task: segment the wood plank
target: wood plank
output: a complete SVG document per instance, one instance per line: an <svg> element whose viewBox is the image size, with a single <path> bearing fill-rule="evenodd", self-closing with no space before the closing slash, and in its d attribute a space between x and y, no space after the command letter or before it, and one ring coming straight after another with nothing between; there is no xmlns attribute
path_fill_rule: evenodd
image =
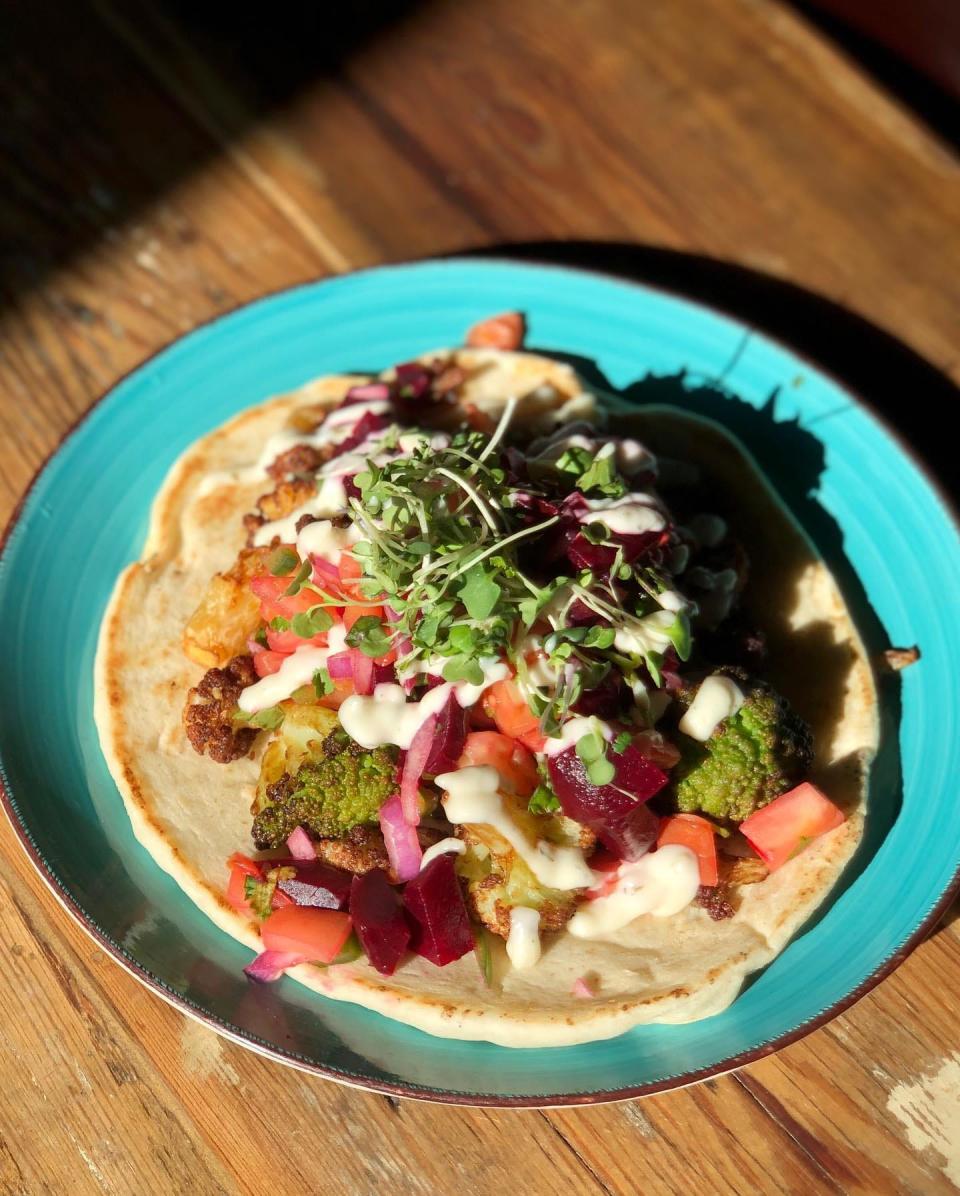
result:
<svg viewBox="0 0 960 1196"><path fill-rule="evenodd" d="M735 1078L726 1076L701 1085L636 1102L572 1111L553 1111L545 1114L588 1166L612 1192L642 1191L653 1196L679 1196L689 1190L692 1176L703 1190L725 1196L736 1196L743 1192L804 1196L811 1191L844 1192L802 1142L776 1124L765 1110Z"/></svg>
<svg viewBox="0 0 960 1196"><path fill-rule="evenodd" d="M65 426L125 370L196 322L269 289L354 265L452 249L461 244L546 236L639 239L754 264L845 300L960 376L954 337L960 314L957 165L938 144L783 6L751 0L651 0L642 14L624 0L493 0L424 8L382 40L360 45L345 64L265 107L249 65L147 1L99 0L97 22L80 6L57 13L65 52L60 76L29 55L0 76L0 101L13 113L11 167L0 200L0 228L8 232L0 297L0 512L5 511ZM442 1109L349 1091L262 1060L180 1016L120 970L66 918L35 877L5 826L0 829L0 933L9 963L0 976L6 1102L0 1106L0 1191L251 1191L264 1186L330 1192L445 1192L467 1175L472 1187L581 1192L678 1191L951 1192L955 1163L934 1122L950 1127L946 1082L930 1086L952 1060L955 1020L942 994L955 990L960 947L956 921L931 940L881 988L825 1030L740 1074L636 1104L548 1113ZM45 9L37 4L28 19L42 32Z"/></svg>
<svg viewBox="0 0 960 1196"><path fill-rule="evenodd" d="M34 1149L0 1157L0 1180L20 1174L24 1192L174 1191L196 1193L263 1192L264 1175L277 1190L353 1194L379 1192L385 1183L400 1196L449 1190L451 1178L466 1172L490 1188L504 1188L522 1174L534 1191L556 1182L574 1194L603 1191L538 1112L502 1113L394 1100L346 1088L274 1063L233 1044L163 1002L121 969L64 914L38 882L5 823L0 828L0 846L14 874L0 888L0 947L13 961L0 975L0 999L7 1009L19 1007L22 993L31 993L31 1016L8 1021L0 1031L14 1098L0 1104L0 1143L17 1143L26 1123L37 1126ZM72 1188L65 1177L79 1168L78 1157L100 1189L84 1177Z"/></svg>
<svg viewBox="0 0 960 1196"><path fill-rule="evenodd" d="M119 1019L111 1003L91 982L84 960L91 953L88 939L53 907L53 898L36 892L39 881L26 875L30 868L4 818L0 827L0 848L7 863L0 881L0 952L6 964L0 972L0 1006L6 1011L0 1029L4 1099L0 1103L0 1189L10 1193L120 1193L136 1191L187 1191L203 1196L226 1196L239 1190L229 1173L198 1132L178 1096L158 1076L147 1053Z"/></svg>

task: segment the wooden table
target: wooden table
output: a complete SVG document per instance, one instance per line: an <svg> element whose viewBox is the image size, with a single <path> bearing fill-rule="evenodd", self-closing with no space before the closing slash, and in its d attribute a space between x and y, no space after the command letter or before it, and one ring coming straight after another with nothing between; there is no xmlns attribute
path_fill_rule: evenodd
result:
<svg viewBox="0 0 960 1196"><path fill-rule="evenodd" d="M192 326L268 290L369 264L508 241L571 238L634 242L727 260L816 291L902 339L919 357L888 347L930 383L902 396L904 419L960 375L960 171L949 150L786 6L761 0L477 0L366 11L352 28L331 30L325 16L311 29L281 5L256 6L256 19L186 4L112 0L69 6L38 0L6 6L0 81L4 116L0 311L1 519L68 426L123 373ZM816 1034L738 1073L643 1102L559 1112L502 1112L435 1107L350 1091L259 1059L172 1011L111 962L54 903L4 823L0 888L0 1190L5 1193L449 1192L949 1192L960 1186L960 1054L956 1053L960 934L950 919L882 986ZM713 275L714 297L740 303L744 276ZM857 330L839 316L836 336L809 318L825 349ZM645 254L654 275L672 260L691 278L690 260Z"/></svg>

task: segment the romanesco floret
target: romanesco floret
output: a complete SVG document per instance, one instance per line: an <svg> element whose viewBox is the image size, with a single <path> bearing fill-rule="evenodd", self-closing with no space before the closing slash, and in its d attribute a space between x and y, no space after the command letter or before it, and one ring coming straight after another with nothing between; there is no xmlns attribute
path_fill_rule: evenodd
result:
<svg viewBox="0 0 960 1196"><path fill-rule="evenodd" d="M671 787L676 806L680 811L701 813L724 823L737 823L798 783L808 772L814 756L810 728L769 684L748 679L741 669L725 669L747 697L739 712L725 720L704 744L680 734L677 741L683 757L674 770ZM694 687L680 694L681 705L688 705L696 691Z"/></svg>
<svg viewBox="0 0 960 1196"><path fill-rule="evenodd" d="M320 755L303 763L292 778L288 773L268 789L269 803L255 817L252 829L253 840L259 849L279 848L298 825L320 838L339 838L355 826L377 822L380 806L397 788L397 754L395 748L383 747L370 751L361 747L338 728L323 740Z"/></svg>

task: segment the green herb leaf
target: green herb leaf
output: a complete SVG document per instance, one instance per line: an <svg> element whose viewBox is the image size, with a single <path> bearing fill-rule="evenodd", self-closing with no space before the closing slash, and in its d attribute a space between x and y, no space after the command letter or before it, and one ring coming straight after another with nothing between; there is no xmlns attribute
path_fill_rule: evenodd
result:
<svg viewBox="0 0 960 1196"><path fill-rule="evenodd" d="M589 780L593 785L600 787L611 782L615 775L615 768L606 757L607 744L599 729L595 729L581 737L576 744L576 753L583 763Z"/></svg>
<svg viewBox="0 0 960 1196"><path fill-rule="evenodd" d="M277 616L270 620L269 626L271 630L279 632L289 630L291 625L289 620L282 616ZM264 640L265 646L268 642L265 636Z"/></svg>
<svg viewBox="0 0 960 1196"><path fill-rule="evenodd" d="M548 814L561 809L559 799L549 786L545 784L540 784L531 796L528 803L528 810L534 814Z"/></svg>
<svg viewBox="0 0 960 1196"><path fill-rule="evenodd" d="M260 729L273 730L279 728L284 719L284 711L278 706L273 706L251 715L247 720L249 724Z"/></svg>
<svg viewBox="0 0 960 1196"><path fill-rule="evenodd" d="M481 564L468 569L464 576L464 581L459 591L459 596L472 619L483 620L491 615L502 593L501 587L486 571Z"/></svg>
<svg viewBox="0 0 960 1196"><path fill-rule="evenodd" d="M591 492L614 498L620 497L627 492L627 487L617 471L613 453L594 456L589 466L579 477L577 487L582 493L587 494Z"/></svg>
<svg viewBox="0 0 960 1196"><path fill-rule="evenodd" d="M282 545L272 551L267 560L267 566L270 573L275 576L283 576L291 573L297 565L299 559L295 551L289 547Z"/></svg>
<svg viewBox="0 0 960 1196"><path fill-rule="evenodd" d="M675 649L680 660L685 661L689 658L692 644L690 625L688 615L683 611L679 611L671 624L663 629L663 633L669 638Z"/></svg>
<svg viewBox="0 0 960 1196"><path fill-rule="evenodd" d="M614 645L615 633L613 627L594 626L589 628L583 642L584 647L589 648L607 649Z"/></svg>
<svg viewBox="0 0 960 1196"><path fill-rule="evenodd" d="M327 668L323 667L314 672L312 680L313 687L317 698L321 698L333 692L335 687Z"/></svg>
<svg viewBox="0 0 960 1196"><path fill-rule="evenodd" d="M379 617L370 615L358 618L346 636L346 642L350 646L358 649L366 655L375 658L384 655L390 651L391 645L391 639Z"/></svg>
<svg viewBox="0 0 960 1196"><path fill-rule="evenodd" d="M299 593L303 585L310 577L312 573L312 565L308 557L300 566L293 580L284 592L284 596L290 596Z"/></svg>
<svg viewBox="0 0 960 1196"><path fill-rule="evenodd" d="M264 648L268 648L268 641L265 627L260 626L253 637L256 642Z"/></svg>
<svg viewBox="0 0 960 1196"><path fill-rule="evenodd" d="M333 624L333 619L330 613L321 605L316 605L311 607L305 612L296 613L291 622L291 627L295 634L301 638L308 639L316 635L329 630Z"/></svg>
<svg viewBox="0 0 960 1196"><path fill-rule="evenodd" d="M621 754L631 745L633 737L631 732L627 731L622 731L614 740L612 745L614 753Z"/></svg>
<svg viewBox="0 0 960 1196"><path fill-rule="evenodd" d="M445 680L450 682L465 681L470 684L479 685L483 682L483 672L477 659L463 656L455 656L445 664L442 675Z"/></svg>

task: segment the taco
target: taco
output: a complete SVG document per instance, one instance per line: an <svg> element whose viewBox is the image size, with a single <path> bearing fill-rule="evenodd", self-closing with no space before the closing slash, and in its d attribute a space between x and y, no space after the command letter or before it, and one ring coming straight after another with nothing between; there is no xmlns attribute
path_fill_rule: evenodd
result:
<svg viewBox="0 0 960 1196"><path fill-rule="evenodd" d="M96 666L96 715L102 746L140 842L217 924L257 953L247 972L256 981L289 975L328 997L357 1003L433 1034L533 1048L610 1037L640 1023L693 1021L726 1008L747 975L771 961L829 892L862 836L868 770L878 737L874 680L855 627L832 575L742 448L719 426L663 406L625 410L588 392L569 365L521 350L517 315L478 325L463 348L433 352L372 377L327 377L243 413L195 443L174 466L155 502L143 557L121 575L102 626Z"/></svg>

